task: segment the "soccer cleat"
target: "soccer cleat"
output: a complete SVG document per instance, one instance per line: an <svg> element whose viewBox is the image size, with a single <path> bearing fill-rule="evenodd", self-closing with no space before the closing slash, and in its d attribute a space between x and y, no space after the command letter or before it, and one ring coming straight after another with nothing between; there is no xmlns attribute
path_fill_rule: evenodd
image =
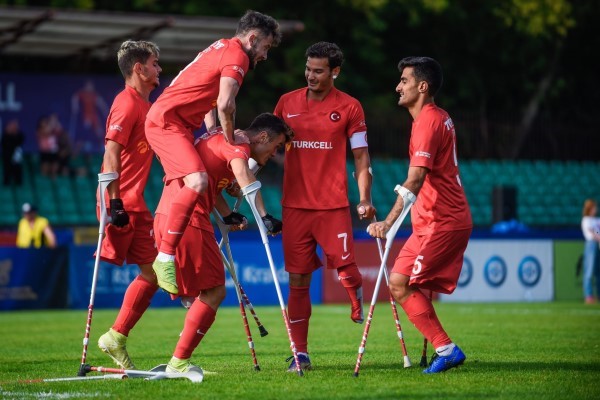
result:
<svg viewBox="0 0 600 400"><path fill-rule="evenodd" d="M101 350L112 358L115 363L122 368L131 370L135 369L135 366L131 360L126 349L126 343L127 337L116 331L111 328L111 329L99 338L98 345Z"/></svg>
<svg viewBox="0 0 600 400"><path fill-rule="evenodd" d="M305 353L298 353L298 362L299 360L301 370L311 370L312 368L309 356ZM297 372L295 360L293 356L291 356L286 359L286 362L289 362L291 359L291 364L289 366L287 370L287 372Z"/></svg>
<svg viewBox="0 0 600 400"><path fill-rule="evenodd" d="M355 323L362 324L364 321L363 304L362 287L359 287L356 291L357 301L353 301L351 304L351 318Z"/></svg>
<svg viewBox="0 0 600 400"><path fill-rule="evenodd" d="M166 373L178 373L197 372L203 375L203 370L199 367L191 363L189 359L179 359L173 356L166 367Z"/></svg>
<svg viewBox="0 0 600 400"><path fill-rule="evenodd" d="M175 264L174 261L163 261L155 260L152 265L152 267L157 278L158 286L167 292L174 295L178 295L178 288L176 280Z"/></svg>
<svg viewBox="0 0 600 400"><path fill-rule="evenodd" d="M429 374L443 372L445 371L463 364L466 358L466 357L462 350L457 346L455 346L451 354L447 356L441 356L436 353L433 357L429 366L427 369L423 370L423 373Z"/></svg>

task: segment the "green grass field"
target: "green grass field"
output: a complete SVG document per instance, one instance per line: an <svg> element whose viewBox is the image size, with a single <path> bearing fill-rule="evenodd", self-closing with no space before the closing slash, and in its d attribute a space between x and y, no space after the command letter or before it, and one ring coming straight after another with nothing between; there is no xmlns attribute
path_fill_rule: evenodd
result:
<svg viewBox="0 0 600 400"><path fill-rule="evenodd" d="M146 381L142 379L31 383L18 383L22 380L75 376L79 366L87 311L0 312L0 399L79 399L83 398L138 399L389 399L600 399L600 307L576 303L484 304L436 304L437 311L449 334L468 355L463 367L433 376L423 374L418 366L423 340L400 310L408 351L414 366L405 370L402 365L402 356L389 305L377 304L359 377L353 378L353 371L364 326L351 323L347 306L313 306L309 344L314 369L302 377L286 372L289 344L279 307L257 307L257 313L270 334L261 338L254 322L250 321L261 371L254 372L238 309L234 307L221 309L211 330L194 354L193 360L207 372L202 383L195 384L185 380ZM130 335L127 349L139 369L148 369L168 361L178 338L185 312L183 308L150 309ZM94 313L88 363L97 366L113 366L111 361L96 346L97 339L112 323L117 310L98 310Z"/></svg>

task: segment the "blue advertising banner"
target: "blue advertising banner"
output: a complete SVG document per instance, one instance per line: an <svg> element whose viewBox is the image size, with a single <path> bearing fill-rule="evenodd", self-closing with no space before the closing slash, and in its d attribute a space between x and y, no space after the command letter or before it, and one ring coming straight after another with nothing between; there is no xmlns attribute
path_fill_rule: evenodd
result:
<svg viewBox="0 0 600 400"><path fill-rule="evenodd" d="M67 307L68 287L67 283L68 269L68 247L60 246L55 249L21 249L14 247L0 247L0 310L63 308Z"/></svg>
<svg viewBox="0 0 600 400"><path fill-rule="evenodd" d="M240 283L253 305L280 305L276 292L265 248L256 231L256 239L249 239L237 240L231 235L231 246L237 277ZM126 265L119 267L107 263L101 262L99 268L95 301L95 308L120 308L124 293L129 284L138 274L140 269L135 265ZM95 250L95 246L79 246L71 248L70 265L69 292L70 296L69 307L74 308L87 308L89 304L94 265L94 260L92 256ZM287 305L289 275L285 272L280 238L273 238L270 243L270 247L284 301ZM310 293L313 304L320 304L322 300L322 274L318 272L313 275ZM226 286L227 294L222 306L238 305L238 302L233 281L226 271ZM154 296L152 307L180 306L179 300L174 301L164 292L160 291Z"/></svg>

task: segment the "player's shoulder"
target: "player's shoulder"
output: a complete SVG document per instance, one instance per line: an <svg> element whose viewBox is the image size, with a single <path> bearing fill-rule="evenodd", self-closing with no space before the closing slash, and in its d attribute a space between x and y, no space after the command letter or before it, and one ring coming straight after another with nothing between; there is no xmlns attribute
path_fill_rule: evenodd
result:
<svg viewBox="0 0 600 400"><path fill-rule="evenodd" d="M306 89L304 86L303 88L299 88L286 93L280 96L280 102L283 101L288 101L294 99L301 98L305 98L306 93Z"/></svg>
<svg viewBox="0 0 600 400"><path fill-rule="evenodd" d="M336 102L345 106L351 107L362 108L362 106L359 100L346 92L342 91L338 89L334 89L333 93L336 97Z"/></svg>

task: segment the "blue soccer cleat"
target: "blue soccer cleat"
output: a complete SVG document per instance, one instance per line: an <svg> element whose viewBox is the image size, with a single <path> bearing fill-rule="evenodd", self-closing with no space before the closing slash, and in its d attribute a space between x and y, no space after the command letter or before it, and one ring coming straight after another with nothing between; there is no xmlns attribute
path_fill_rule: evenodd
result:
<svg viewBox="0 0 600 400"><path fill-rule="evenodd" d="M455 367L464 363L466 356L461 349L457 346L455 346L451 354L447 356L442 356L435 354L432 359L430 365L427 369L423 370L423 373L430 374L443 372Z"/></svg>
<svg viewBox="0 0 600 400"><path fill-rule="evenodd" d="M301 370L311 370L312 368L310 359L308 355L304 353L298 353L298 362L299 360ZM290 372L296 372L296 364L293 356L290 357L285 360L288 361L292 360L291 364L289 366L287 371Z"/></svg>

